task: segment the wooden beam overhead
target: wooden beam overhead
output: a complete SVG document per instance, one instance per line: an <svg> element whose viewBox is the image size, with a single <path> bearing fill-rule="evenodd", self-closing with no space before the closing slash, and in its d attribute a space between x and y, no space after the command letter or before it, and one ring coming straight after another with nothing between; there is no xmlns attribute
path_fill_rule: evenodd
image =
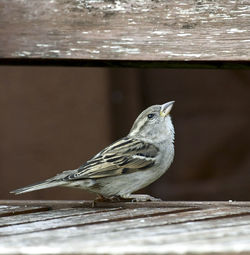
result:
<svg viewBox="0 0 250 255"><path fill-rule="evenodd" d="M178 0L128 0L39 0L35 1L27 0L0 0L0 63L5 64L28 63L49 64L53 64L84 65L90 66L97 65L124 65L119 63L124 62L125 66L129 66L134 62L142 66L148 63L154 63L168 67L172 63L204 63L209 66L211 62L218 65L232 62L249 66L250 54L250 0L188 0L184 1Z"/></svg>

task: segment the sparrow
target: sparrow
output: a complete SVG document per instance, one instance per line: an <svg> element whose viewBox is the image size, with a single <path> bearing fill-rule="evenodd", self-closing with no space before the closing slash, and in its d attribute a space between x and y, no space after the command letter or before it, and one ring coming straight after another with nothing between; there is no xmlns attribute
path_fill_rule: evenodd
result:
<svg viewBox="0 0 250 255"><path fill-rule="evenodd" d="M151 106L142 112L135 121L128 135L116 141L101 151L77 169L64 171L51 178L41 182L12 191L10 193L20 194L37 190L60 186L79 188L97 194L98 200L116 200L129 199L132 193L145 187L154 182L166 172L172 163L174 156L174 140L175 134L174 127L171 120L170 113L175 101L171 101L164 104Z"/></svg>

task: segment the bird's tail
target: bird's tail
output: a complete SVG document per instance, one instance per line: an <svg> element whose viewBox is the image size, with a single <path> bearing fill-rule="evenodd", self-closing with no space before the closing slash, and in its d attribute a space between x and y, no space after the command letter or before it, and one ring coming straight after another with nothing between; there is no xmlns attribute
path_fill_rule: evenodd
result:
<svg viewBox="0 0 250 255"><path fill-rule="evenodd" d="M18 189L12 191L9 193L13 193L17 195L20 194L37 190L39 190L53 187L62 185L66 182L50 179L31 185Z"/></svg>

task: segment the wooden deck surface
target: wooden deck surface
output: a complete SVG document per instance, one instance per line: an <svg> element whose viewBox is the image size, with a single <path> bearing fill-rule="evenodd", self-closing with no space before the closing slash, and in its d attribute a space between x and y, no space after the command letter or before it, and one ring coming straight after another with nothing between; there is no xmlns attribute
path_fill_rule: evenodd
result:
<svg viewBox="0 0 250 255"><path fill-rule="evenodd" d="M156 1L146 0L97 0L71 0L55 0L51 1L45 0L34 1L26 0L0 0L0 64L58 64L90 66L96 65L101 66L136 66L149 66L166 66L177 67L181 64L187 66L187 63L202 63L206 66L228 67L230 62L238 63L238 67L249 67L250 53L250 32L249 28L250 16L250 9L249 0L189 0L185 1L177 0L160 0Z"/></svg>
<svg viewBox="0 0 250 255"><path fill-rule="evenodd" d="M0 201L0 254L188 254L235 254L239 252L250 255L250 202L158 202L136 203L99 203L95 208L91 208L91 201Z"/></svg>

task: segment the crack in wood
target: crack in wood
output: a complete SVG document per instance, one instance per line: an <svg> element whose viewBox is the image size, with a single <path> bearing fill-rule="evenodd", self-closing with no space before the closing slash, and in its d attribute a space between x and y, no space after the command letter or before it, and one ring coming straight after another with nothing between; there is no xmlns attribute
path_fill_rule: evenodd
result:
<svg viewBox="0 0 250 255"><path fill-rule="evenodd" d="M28 214L32 213L48 211L52 209L50 207L46 207L30 208L24 208L26 207L22 208L22 207L15 210L11 210L6 212L0 212L0 217L5 217L19 215L24 214Z"/></svg>

